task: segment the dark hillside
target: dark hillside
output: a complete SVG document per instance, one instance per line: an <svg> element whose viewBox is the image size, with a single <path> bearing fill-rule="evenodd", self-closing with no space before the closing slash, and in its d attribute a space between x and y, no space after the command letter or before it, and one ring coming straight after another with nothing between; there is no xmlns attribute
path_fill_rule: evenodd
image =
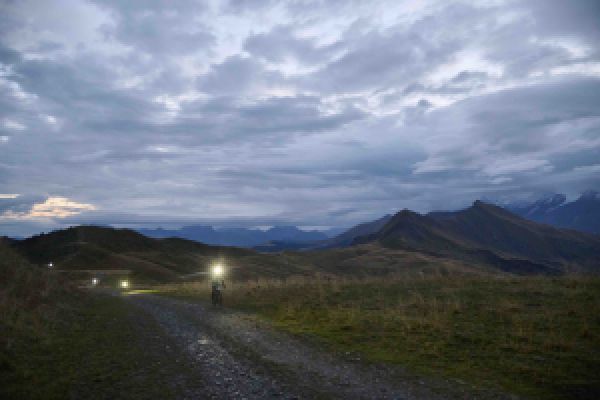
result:
<svg viewBox="0 0 600 400"><path fill-rule="evenodd" d="M321 248L333 248L350 246L356 238L377 232L387 224L393 216L390 215L385 215L385 216L373 221L360 224L353 227L331 239L322 242Z"/></svg>
<svg viewBox="0 0 600 400"><path fill-rule="evenodd" d="M24 240L11 242L14 248L33 263L42 264L53 262L56 268L61 270L108 269L129 269L139 278L161 281L177 279L180 274L187 274L205 270L209 263L220 257L234 258L255 254L249 250L225 247L217 247L180 239L156 239L148 238L134 231L126 229L116 229L92 226L80 226L32 237Z"/></svg>
<svg viewBox="0 0 600 400"><path fill-rule="evenodd" d="M179 238L157 239L147 238L134 231L90 226L81 226L34 237L20 241L10 241L11 246L34 263L42 266L52 261L57 270L131 270L136 282L150 281L161 282L195 279L202 279L211 264L218 261L226 265L228 280L246 280L259 278L282 278L292 276L312 276L319 273L359 276L381 275L410 272L442 270L448 273L469 271L478 273L487 270L473 263L427 255L416 252L390 249L377 245L358 246L316 251L294 252L284 252L277 254L263 254L243 248L211 246Z"/></svg>
<svg viewBox="0 0 600 400"><path fill-rule="evenodd" d="M376 234L360 238L357 242L377 241L386 247L408 249L455 258L481 262L512 273L542 273L553 274L572 271L587 272L600 272L600 239L592 235L552 227L523 219L499 207L477 201L469 208L456 212L438 212L422 215L406 210L397 214Z"/></svg>

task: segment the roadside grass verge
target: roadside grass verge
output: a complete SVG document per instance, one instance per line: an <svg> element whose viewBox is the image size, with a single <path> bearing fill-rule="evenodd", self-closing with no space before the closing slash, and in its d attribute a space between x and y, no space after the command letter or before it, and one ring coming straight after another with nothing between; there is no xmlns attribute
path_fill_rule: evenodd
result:
<svg viewBox="0 0 600 400"><path fill-rule="evenodd" d="M335 351L360 355L366 361L399 364L419 374L462 380L480 388L499 389L533 398L553 399L574 398L600 399L600 277L575 277L553 278L539 277L423 276L415 277L364 279L332 278L264 280L228 285L225 294L225 306L253 313L272 322L278 328L297 334L317 339ZM205 300L209 298L207 283L192 283L160 286L162 294Z"/></svg>
<svg viewBox="0 0 600 400"><path fill-rule="evenodd" d="M148 349L139 339L140 330L132 316L136 311L121 299L103 295L93 296L78 291L56 274L30 265L10 251L0 245L0 399L58 399L75 398L98 399L145 399L154 398L167 399L176 397L161 375L171 367L155 355L149 353ZM157 335L152 326L146 326L151 335ZM159 339L159 346L165 346Z"/></svg>
<svg viewBox="0 0 600 400"><path fill-rule="evenodd" d="M3 380L0 391L8 398L31 399L54 399L75 398L98 399L125 399L176 398L169 387L161 383L160 368L145 368L157 362L137 340L138 331L132 325L131 308L120 299L103 296L84 299L80 306L60 315L61 320L48 327L42 336L16 337L9 351L3 354L5 358L2 372ZM163 367L168 368L168 362Z"/></svg>

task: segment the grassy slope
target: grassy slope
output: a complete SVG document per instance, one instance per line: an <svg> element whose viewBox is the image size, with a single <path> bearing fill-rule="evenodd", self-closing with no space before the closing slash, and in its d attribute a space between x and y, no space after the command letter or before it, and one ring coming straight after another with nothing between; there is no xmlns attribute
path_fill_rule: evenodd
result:
<svg viewBox="0 0 600 400"><path fill-rule="evenodd" d="M134 325L133 312L121 299L104 296L95 297L84 295L71 288L55 274L31 266L8 248L0 244L0 398L28 399L101 398L125 398L129 399L164 398L176 398L175 394L161 377L169 368L170 363L157 364L162 361L158 355L149 353L147 347L139 340L140 328ZM150 324L144 328L154 337L160 335L159 328ZM159 346L165 345L159 340Z"/></svg>
<svg viewBox="0 0 600 400"><path fill-rule="evenodd" d="M297 282L277 283L262 282L234 285L225 293L228 306L256 313L268 319L281 329L315 338L342 352L358 352L367 360L402 364L419 373L463 380L481 387L498 388L536 398L598 398L600 383L597 373L600 365L600 278L490 278L462 276L395 280ZM175 295L207 297L205 285L169 286L165 291Z"/></svg>
<svg viewBox="0 0 600 400"><path fill-rule="evenodd" d="M92 226L79 226L46 234L38 235L12 244L13 248L32 263L45 264L52 261L57 269L66 270L99 269L128 269L132 271L133 277L136 281L172 281L177 279L180 274L188 274L204 269L209 261L221 255L240 257L253 252L247 250L224 247L208 246L200 243L177 239L151 239L128 229L116 229Z"/></svg>
<svg viewBox="0 0 600 400"><path fill-rule="evenodd" d="M56 268L63 270L102 269L128 269L132 271L134 282L152 281L157 282L177 281L179 277L205 271L216 261L222 261L228 266L232 279L239 280L253 279L257 277L283 277L297 275L313 275L319 271L337 274L366 275L394 273L408 268L441 269L452 271L468 269L474 271L478 269L463 262L435 257L408 251L384 248L376 245L366 245L349 248L309 252L286 252L282 254L261 254L251 250L226 247L208 246L200 243L178 239L150 239L132 231L89 226L81 226L34 237L12 243L13 248L33 263L44 264L53 261Z"/></svg>
<svg viewBox="0 0 600 400"><path fill-rule="evenodd" d="M130 311L129 307L119 299L105 297L86 300L85 307L73 311L67 316L63 315L61 321L50 327L39 337L17 337L8 352L4 354L5 362L0 392L9 398L30 399L60 399L73 397L90 399L121 398L125 399L176 398L172 390L161 381L159 367L145 369L141 366L156 364L155 358L148 354L137 340L135 327L131 326Z"/></svg>

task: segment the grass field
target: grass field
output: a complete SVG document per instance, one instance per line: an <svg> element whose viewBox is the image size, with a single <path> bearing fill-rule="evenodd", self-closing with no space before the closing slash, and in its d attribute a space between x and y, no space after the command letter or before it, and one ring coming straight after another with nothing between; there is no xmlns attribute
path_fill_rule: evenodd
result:
<svg viewBox="0 0 600 400"><path fill-rule="evenodd" d="M497 388L529 397L546 399L579 398L600 399L600 285L600 278L522 278L463 276L415 276L392 279L311 279L263 280L229 285L225 293L226 306L254 313L270 321L278 328L318 340L336 351L355 353L368 361L400 364L417 373L465 381L478 387ZM208 286L205 282L163 286L159 289L163 294L208 300Z"/></svg>
<svg viewBox="0 0 600 400"><path fill-rule="evenodd" d="M76 290L59 276L30 265L7 248L0 246L0 399L58 399L75 398L98 399L142 399L157 398L164 399L177 398L177 394L166 384L181 366L162 362L161 356L149 350L149 346L139 339L140 332L146 332L152 338L160 334L159 328L147 324L141 327L136 323L134 310L120 298L105 296L90 296ZM162 348L165 342L160 338L155 341Z"/></svg>
<svg viewBox="0 0 600 400"><path fill-rule="evenodd" d="M140 368L154 361L138 343L135 331L128 316L130 308L119 299L104 297L86 300L82 308L70 311L69 315L61 315L61 321L49 326L43 334L25 336L21 333L16 336L8 351L3 352L0 392L5 398L24 399L59 399L72 398L103 399L107 398L122 399L176 398L167 386L161 384L159 369L146 369Z"/></svg>

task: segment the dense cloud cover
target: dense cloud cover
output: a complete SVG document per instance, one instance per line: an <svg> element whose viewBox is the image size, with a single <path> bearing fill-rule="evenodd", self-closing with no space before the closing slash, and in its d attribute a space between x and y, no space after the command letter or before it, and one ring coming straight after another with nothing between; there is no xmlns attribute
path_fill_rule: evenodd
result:
<svg viewBox="0 0 600 400"><path fill-rule="evenodd" d="M600 1L469 1L199 1L188 0L136 2L109 0L5 1L0 2L0 234L25 235L44 229L78 223L116 224L122 226L173 226L198 222L229 226L264 226L282 223L316 227L349 226L405 207L421 211L462 207L476 198L520 197L554 190L572 195L600 184Z"/></svg>

